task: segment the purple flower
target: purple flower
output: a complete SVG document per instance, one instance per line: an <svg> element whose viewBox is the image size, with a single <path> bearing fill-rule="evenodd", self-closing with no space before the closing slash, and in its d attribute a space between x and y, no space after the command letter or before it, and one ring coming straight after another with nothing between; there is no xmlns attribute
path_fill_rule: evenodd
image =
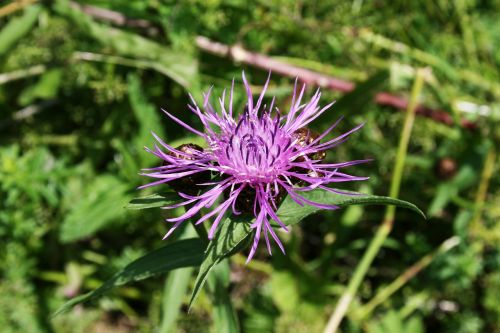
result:
<svg viewBox="0 0 500 333"><path fill-rule="evenodd" d="M321 135L313 135L306 127L328 109L333 103L321 108L318 104L321 94L318 89L308 103L302 103L305 86L298 92L296 83L289 113L284 115L274 106L274 97L269 106L262 104L269 81L269 76L256 103L243 72L243 80L248 98L244 113L236 113L233 109L234 80L232 85L227 105L225 90L219 100L220 111L216 111L209 101L210 90L204 95L203 108L199 108L191 95L193 105L189 105L190 110L199 117L204 126L204 131L199 131L164 110L170 118L206 141L207 148L203 149L195 145L184 145L174 149L153 133L160 146L155 144L154 150L145 149L164 161L162 166L146 169L144 175L157 180L140 188L171 182L178 184L181 179L207 179L195 185L203 189L199 194L178 190L184 202L163 208L170 209L182 206L189 207L182 216L166 219L174 224L163 238L168 237L180 224L196 215L203 208L215 207L196 221L196 225L214 217L208 236L211 240L226 212L230 211L234 214L251 213L256 219L251 225L255 233L248 260L253 257L262 234L271 255L270 235L284 254L284 248L271 225L270 220L274 220L284 231L289 230L276 214L279 205L286 193L299 205L310 205L324 209L337 209L337 206L313 202L302 196L301 192L317 189L340 193L326 186L331 183L362 180L367 178L348 175L340 169L367 161L361 160L331 164L322 162L325 151L342 143L352 133L361 128L362 124L339 136L320 143L336 126L340 119ZM212 177L203 177L211 171Z"/></svg>

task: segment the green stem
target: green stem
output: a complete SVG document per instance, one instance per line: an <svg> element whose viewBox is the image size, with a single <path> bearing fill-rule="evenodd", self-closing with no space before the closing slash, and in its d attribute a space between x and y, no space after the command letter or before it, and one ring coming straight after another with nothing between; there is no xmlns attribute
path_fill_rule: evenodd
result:
<svg viewBox="0 0 500 333"><path fill-rule="evenodd" d="M180 313L183 302L183 298L189 287L190 281L194 268L192 267L185 267L187 268L177 269L169 273L165 282L162 298L162 313L161 322L159 326L158 333L166 333L176 331L176 323ZM179 238L180 239L185 239L190 238L196 235L195 230L188 225L183 231Z"/></svg>
<svg viewBox="0 0 500 333"><path fill-rule="evenodd" d="M485 160L482 172L481 177L480 183L476 194L474 206L474 215L469 227L471 237L475 237L482 231L481 216L484 207L486 196L488 191L489 183L494 171L495 162L496 158L496 151L494 145L492 145L489 150Z"/></svg>
<svg viewBox="0 0 500 333"><path fill-rule="evenodd" d="M431 263L433 259L458 245L460 240L457 236L453 236L442 243L439 248L423 257L417 262L410 267L398 277L390 284L382 289L365 305L357 311L357 315L354 317L358 320L362 320L368 316L376 307L385 301L417 274Z"/></svg>
<svg viewBox="0 0 500 333"><path fill-rule="evenodd" d="M39 1L37 0L26 0L22 1L15 1L8 4L0 8L0 18L11 14L28 6L37 2Z"/></svg>
<svg viewBox="0 0 500 333"><path fill-rule="evenodd" d="M210 295L213 301L213 311L214 323L216 328L216 332L225 333L235 333L239 332L239 326L237 314L232 304L230 295L228 291L230 268L228 260L226 259L219 263L212 272L209 278L209 289ZM194 227L200 239L208 246L209 241L207 231L203 223L197 225L193 222L200 218L199 213L192 218Z"/></svg>
<svg viewBox="0 0 500 333"><path fill-rule="evenodd" d="M209 277L208 281L213 301L213 321L214 319L215 332L220 333L237 333L240 331L237 313L232 305L230 294L228 293L228 289L230 281L230 266L228 260L224 260L216 266Z"/></svg>
<svg viewBox="0 0 500 333"><path fill-rule="evenodd" d="M416 75L416 76L407 110L404 124L400 138L394 170L389 193L389 197L398 198L406 158L409 141L415 118L415 112L419 97L423 86L425 73L423 69L418 69ZM391 225L394 218L396 206L388 206L383 220L390 220Z"/></svg>
<svg viewBox="0 0 500 333"><path fill-rule="evenodd" d="M394 221L395 210L395 206L388 206L383 220L362 259L356 268L347 288L339 300L334 312L331 316L323 333L335 333L339 326L356 294L358 289L373 261L390 232ZM405 161L407 149L415 117L416 106L423 86L426 69L418 69L413 86L411 95L406 114L405 121L402 131L398 148L390 190L390 197L398 197Z"/></svg>

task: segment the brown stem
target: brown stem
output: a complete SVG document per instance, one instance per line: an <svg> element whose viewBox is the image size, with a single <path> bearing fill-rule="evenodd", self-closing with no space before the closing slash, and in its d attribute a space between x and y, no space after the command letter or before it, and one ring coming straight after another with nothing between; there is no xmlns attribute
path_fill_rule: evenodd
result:
<svg viewBox="0 0 500 333"><path fill-rule="evenodd" d="M2 7L0 7L0 17L7 16L30 5L37 2L39 0L17 0L19 1L14 1Z"/></svg>
<svg viewBox="0 0 500 333"><path fill-rule="evenodd" d="M133 28L142 28L146 29L155 27L149 21L141 19L131 19L122 14L122 13L107 9L89 5L82 5L74 1L70 1L69 4L72 8L79 10L97 19L109 22L115 25L121 26L125 26Z"/></svg>
<svg viewBox="0 0 500 333"><path fill-rule="evenodd" d="M314 85L327 89L347 93L355 89L355 83L319 73L311 70L288 64L265 55L249 51L237 44L232 46L213 41L203 36L197 36L195 41L198 48L204 51L218 56L231 58L235 61L243 63L266 70L270 70L274 73L293 78L297 78L301 81L307 84ZM106 21L116 25L146 29L157 29L150 21L139 19L131 19L119 12L88 5L82 5L70 0L70 5L74 8L80 10L88 15L100 20ZM454 124L453 117L448 113L442 110L435 110L420 104L416 108L416 114L450 126ZM379 92L374 99L375 103L380 105L389 106L402 111L406 110L408 106L408 99L393 95L387 92ZM467 120L461 120L461 126L468 129L476 129L476 124Z"/></svg>
<svg viewBox="0 0 500 333"><path fill-rule="evenodd" d="M343 80L289 64L276 60L271 57L256 53L246 50L239 45L230 46L214 41L200 35L196 39L196 43L199 48L209 53L223 57L229 57L235 61L247 64L293 78L297 78L304 83L318 86L327 89L348 93L355 89L355 83ZM430 118L438 122L448 125L453 125L454 121L450 114L441 110L434 110L420 104L416 108L416 114ZM386 92L381 92L375 95L375 102L380 105L389 106L401 110L406 110L408 106L408 100L404 98L396 96ZM474 123L466 120L462 120L461 125L466 128L473 129L476 127Z"/></svg>

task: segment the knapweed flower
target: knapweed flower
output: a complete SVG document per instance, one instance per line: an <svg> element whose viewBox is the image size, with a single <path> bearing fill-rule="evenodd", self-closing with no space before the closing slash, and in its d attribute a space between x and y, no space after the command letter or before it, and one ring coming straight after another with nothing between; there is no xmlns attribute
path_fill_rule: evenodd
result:
<svg viewBox="0 0 500 333"><path fill-rule="evenodd" d="M225 90L219 100L219 111L210 102L210 90L204 95L203 108L199 108L193 98L189 109L198 116L204 127L203 131L197 130L164 110L171 119L205 140L206 148L191 144L173 148L153 133L158 142L153 150L145 148L164 162L161 166L145 170L144 175L158 180L141 187L153 186L170 182L184 200L180 203L163 208L170 209L183 206L188 207L182 216L166 219L174 224L163 238L168 237L177 227L187 220L196 216L198 224L214 217L207 237L212 239L225 214L231 212L236 215L244 213L254 214L255 220L251 225L255 232L248 260L252 259L262 234L271 255L270 236L282 251L286 252L269 221L274 220L284 231L289 230L276 214L278 207L286 194L299 205L310 205L324 209L337 209L337 206L314 202L302 196L301 192L317 189L339 193L326 185L333 183L367 179L346 174L340 169L366 161L360 160L332 164L323 162L325 152L346 140L349 135L359 129L362 125L332 139L321 142L336 126L340 119L320 135L315 135L306 127L332 106L333 102L321 108L319 104L321 94L318 90L306 104L302 102L306 85L298 92L296 83L290 109L287 114L281 114L278 108L274 106L274 97L268 106L263 104L269 78L255 102L250 87L243 73L243 81L248 100L242 113L233 109L234 80L231 88L227 105ZM199 213L202 208L212 208L210 212L200 217ZM189 185L182 190L182 182ZM202 189L193 193L193 188Z"/></svg>

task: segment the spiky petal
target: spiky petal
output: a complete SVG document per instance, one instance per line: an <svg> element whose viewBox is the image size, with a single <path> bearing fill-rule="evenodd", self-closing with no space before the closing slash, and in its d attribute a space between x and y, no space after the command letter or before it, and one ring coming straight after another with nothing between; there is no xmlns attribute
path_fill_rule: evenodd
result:
<svg viewBox="0 0 500 333"><path fill-rule="evenodd" d="M202 151L194 151L190 157L165 142L153 133L158 143L150 152L165 162L163 166L146 170L143 174L157 180L141 187L154 186L209 171L220 176L207 183L199 185L207 189L196 195L180 194L185 201L166 209L184 206L189 207L184 214L178 217L166 219L174 224L165 237L169 236L180 224L194 216L203 208L213 208L210 212L198 219L197 223L202 223L210 218L214 218L208 237L213 238L219 224L226 213L240 214L242 209L238 205L244 195L252 194L250 209L255 219L251 226L255 233L248 260L254 256L262 233L271 255L270 237L274 240L284 254L284 248L272 227L270 221L274 220L283 230L289 231L276 213L279 204L285 192L299 205L310 205L323 209L337 209L335 205L328 205L311 201L303 197L300 193L318 188L334 191L326 186L330 183L363 180L367 178L349 175L338 170L349 166L365 162L361 160L330 164L326 164L312 158L341 143L351 134L359 129L360 125L341 135L322 143L320 142L336 127L338 121L325 132L306 143L297 139L296 133L307 126L333 105L319 106L321 94L318 90L308 102L302 104L305 88L305 84L298 93L296 82L291 106L286 116L281 116L279 110L273 107L274 97L269 108L262 104L269 81L269 77L259 97L255 103L250 87L243 72L243 81L247 96L246 108L239 116L234 115L232 101L233 97L234 81L230 93L229 102L226 106L225 91L219 101L219 112L210 103L210 90L205 94L202 109L193 99L189 109L199 117L204 127L204 131L198 131L166 111L167 116L188 130L201 137L206 141L207 147ZM299 183L291 181L298 178Z"/></svg>

